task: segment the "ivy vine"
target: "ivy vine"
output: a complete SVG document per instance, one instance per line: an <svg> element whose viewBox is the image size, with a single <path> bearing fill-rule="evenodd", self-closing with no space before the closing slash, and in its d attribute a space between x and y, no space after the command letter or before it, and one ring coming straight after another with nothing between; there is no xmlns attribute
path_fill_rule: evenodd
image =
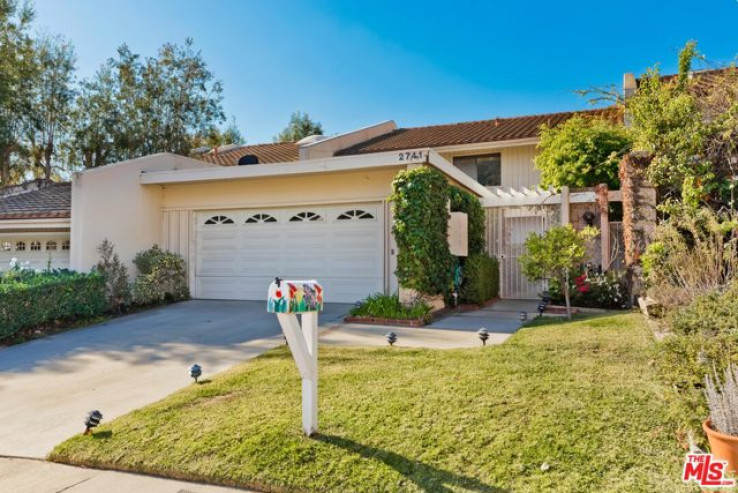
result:
<svg viewBox="0 0 738 493"><path fill-rule="evenodd" d="M451 187L444 175L431 167L421 167L402 171L395 177L392 186L393 192L389 199L393 202L394 221L392 230L398 246L397 265L396 275L401 286L432 295L445 293L452 281L454 259L449 251L447 239L448 218L447 202Z"/></svg>
<svg viewBox="0 0 738 493"><path fill-rule="evenodd" d="M449 215L447 207L450 200L451 210L468 214L469 236L469 255L483 253L485 248L485 216L483 208L475 195L450 185L444 175L434 168L421 167L400 172L392 183L393 192L389 199L393 202L394 221L393 231L398 247L398 254L396 275L401 286L432 295L447 293L451 287L456 260L450 253L447 240Z"/></svg>

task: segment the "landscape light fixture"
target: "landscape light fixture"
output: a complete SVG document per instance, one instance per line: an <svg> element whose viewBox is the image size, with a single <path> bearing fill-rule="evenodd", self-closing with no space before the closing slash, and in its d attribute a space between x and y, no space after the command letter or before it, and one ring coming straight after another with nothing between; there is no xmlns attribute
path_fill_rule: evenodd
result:
<svg viewBox="0 0 738 493"><path fill-rule="evenodd" d="M546 308L546 304L542 302L538 304L537 308L539 313L539 317L543 317L542 316Z"/></svg>
<svg viewBox="0 0 738 493"><path fill-rule="evenodd" d="M582 217L585 222L588 226L592 226L594 225L595 215L592 211L588 210L584 212Z"/></svg>
<svg viewBox="0 0 738 493"><path fill-rule="evenodd" d="M397 340L397 335L393 332L388 332L385 337L390 346L393 346L394 344Z"/></svg>
<svg viewBox="0 0 738 493"><path fill-rule="evenodd" d="M98 426L103 417L102 413L98 410L94 410L89 412L84 422L86 429L83 435L87 435L92 433L92 429Z"/></svg>
<svg viewBox="0 0 738 493"><path fill-rule="evenodd" d="M520 311L519 314L519 320L522 322L524 322L528 320L527 312L525 311Z"/></svg>
<svg viewBox="0 0 738 493"><path fill-rule="evenodd" d="M486 346L486 341L488 340L489 336L489 335L488 331L484 328L480 328L477 333L479 338L482 342L483 346Z"/></svg>
<svg viewBox="0 0 738 493"><path fill-rule="evenodd" d="M195 383L199 382L198 381L198 379L202 374L202 370L201 366L197 364L193 364L190 368L189 371L190 377L194 379Z"/></svg>

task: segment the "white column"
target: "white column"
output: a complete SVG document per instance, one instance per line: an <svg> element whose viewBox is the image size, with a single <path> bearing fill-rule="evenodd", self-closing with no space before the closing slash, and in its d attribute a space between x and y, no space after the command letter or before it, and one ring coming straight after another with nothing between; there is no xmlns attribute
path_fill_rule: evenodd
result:
<svg viewBox="0 0 738 493"><path fill-rule="evenodd" d="M568 186L562 186L561 189L561 213L560 217L561 225L564 226L570 223L570 190Z"/></svg>
<svg viewBox="0 0 738 493"><path fill-rule="evenodd" d="M309 312L301 314L302 329L303 335L307 343L307 347L310 354L311 378L303 378L302 382L303 410L303 428L308 437L318 432L318 369L317 365L318 359L318 312Z"/></svg>

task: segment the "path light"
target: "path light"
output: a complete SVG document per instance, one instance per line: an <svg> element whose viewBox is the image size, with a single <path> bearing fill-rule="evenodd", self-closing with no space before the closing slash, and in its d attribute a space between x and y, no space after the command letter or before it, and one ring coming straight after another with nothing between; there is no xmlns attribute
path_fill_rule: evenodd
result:
<svg viewBox="0 0 738 493"><path fill-rule="evenodd" d="M84 435L91 434L93 428L98 426L103 417L102 413L98 410L94 410L89 412L84 422L86 429Z"/></svg>
<svg viewBox="0 0 738 493"><path fill-rule="evenodd" d="M397 340L397 335L393 332L388 332L386 335L387 342L392 346Z"/></svg>
<svg viewBox="0 0 738 493"><path fill-rule="evenodd" d="M543 303L539 303L537 307L539 313L539 317L543 317L542 316L546 308L546 304L542 302Z"/></svg>
<svg viewBox="0 0 738 493"><path fill-rule="evenodd" d="M477 333L479 338L482 342L483 346L486 346L486 341L488 340L489 336L489 335L488 331L484 328L480 328Z"/></svg>
<svg viewBox="0 0 738 493"><path fill-rule="evenodd" d="M527 312L523 311L520 311L519 314L519 320L522 322L524 322L528 320Z"/></svg>
<svg viewBox="0 0 738 493"><path fill-rule="evenodd" d="M198 382L198 378L202 375L202 370L201 366L197 364L193 364L190 368L189 370L190 376L194 379L196 384Z"/></svg>

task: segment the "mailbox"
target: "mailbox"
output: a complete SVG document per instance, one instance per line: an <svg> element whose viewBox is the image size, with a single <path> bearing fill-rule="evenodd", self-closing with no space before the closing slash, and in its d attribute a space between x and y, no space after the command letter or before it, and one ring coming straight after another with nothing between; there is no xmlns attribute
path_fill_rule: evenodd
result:
<svg viewBox="0 0 738 493"><path fill-rule="evenodd" d="M275 313L302 378L302 389L303 429L308 437L314 435L318 430L318 314L323 308L323 289L316 280L301 281L276 278L269 287L267 312ZM298 313L301 319L298 323Z"/></svg>
<svg viewBox="0 0 738 493"><path fill-rule="evenodd" d="M322 311L323 307L323 288L316 280L282 280L278 278L269 286L267 311L270 313L275 313L296 314Z"/></svg>

